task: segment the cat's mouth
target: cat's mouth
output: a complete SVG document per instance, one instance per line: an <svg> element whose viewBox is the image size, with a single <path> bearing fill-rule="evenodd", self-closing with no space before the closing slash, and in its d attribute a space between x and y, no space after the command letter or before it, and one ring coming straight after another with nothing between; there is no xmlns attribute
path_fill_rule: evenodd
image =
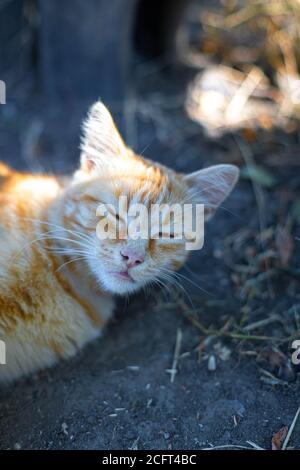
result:
<svg viewBox="0 0 300 470"><path fill-rule="evenodd" d="M134 283L135 283L135 281L130 275L128 272L129 271L123 271L119 272L111 271L110 274L114 276L116 279L128 281Z"/></svg>

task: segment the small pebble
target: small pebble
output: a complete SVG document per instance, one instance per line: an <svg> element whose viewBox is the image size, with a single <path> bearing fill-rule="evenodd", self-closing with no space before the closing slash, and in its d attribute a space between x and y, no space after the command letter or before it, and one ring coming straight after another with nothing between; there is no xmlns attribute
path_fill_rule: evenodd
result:
<svg viewBox="0 0 300 470"><path fill-rule="evenodd" d="M216 369L216 359L214 355L210 355L208 359L208 364L207 366L209 371L215 371Z"/></svg>
<svg viewBox="0 0 300 470"><path fill-rule="evenodd" d="M139 366L135 366L134 365L130 366L127 366L127 369L133 371L139 371L140 367Z"/></svg>
<svg viewBox="0 0 300 470"><path fill-rule="evenodd" d="M62 432L66 435L68 435L68 430L67 432L68 427L66 423L64 422L63 421L61 428L62 426Z"/></svg>

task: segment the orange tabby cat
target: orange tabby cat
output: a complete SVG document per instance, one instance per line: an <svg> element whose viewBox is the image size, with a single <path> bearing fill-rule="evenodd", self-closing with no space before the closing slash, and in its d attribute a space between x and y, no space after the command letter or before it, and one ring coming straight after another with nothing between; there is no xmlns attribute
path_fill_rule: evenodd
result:
<svg viewBox="0 0 300 470"><path fill-rule="evenodd" d="M118 197L127 195L129 203L140 202L148 206L152 203L183 203L187 200L206 204L206 216L210 217L215 209L227 196L237 181L238 169L231 165L219 165L187 175L178 174L170 169L136 155L125 145L114 124L110 114L102 103L98 102L92 107L85 123L80 168L67 182L62 183L54 177L15 172L3 164L0 164L0 241L1 245L0 274L0 340L5 341L6 355L6 365L0 365L0 381L8 381L52 365L60 358L70 357L88 342L99 336L103 326L112 314L114 306L113 294L125 294L135 291L149 283L167 279L172 271L179 269L187 258L184 241L170 238L151 239L134 241L130 239L99 240L96 233L96 226L99 221L96 212L100 202L117 206Z"/></svg>

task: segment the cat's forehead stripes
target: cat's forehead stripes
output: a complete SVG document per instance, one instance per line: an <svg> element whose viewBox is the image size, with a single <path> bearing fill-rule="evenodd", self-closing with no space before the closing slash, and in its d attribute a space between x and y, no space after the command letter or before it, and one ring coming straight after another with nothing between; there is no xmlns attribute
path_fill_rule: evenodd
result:
<svg viewBox="0 0 300 470"><path fill-rule="evenodd" d="M6 367L0 368L0 382L3 375L10 379L52 365L58 356L69 357L85 344L99 335L99 329L112 313L113 305L111 294L129 294L154 281L170 279L173 270L179 270L187 256L184 240L178 240L175 216L172 221L172 232L176 236L169 240L155 219L151 227L151 234L160 238L139 240L127 239L100 240L95 231L100 221L96 211L100 203L112 204L116 210L121 196L127 196L129 205L135 203L144 204L149 211L151 204L181 204L191 201L216 209L231 191L238 177L238 169L232 165L218 165L186 175L179 174L160 164L137 155L126 146L117 129L109 112L99 101L92 106L84 127L80 168L70 179L60 180L56 178L15 172L0 162L0 235L3 248L0 259L0 332L4 333L10 357ZM170 226L164 219L165 212L162 218L163 230ZM114 221L122 219L110 214ZM128 253L123 252L124 245Z"/></svg>

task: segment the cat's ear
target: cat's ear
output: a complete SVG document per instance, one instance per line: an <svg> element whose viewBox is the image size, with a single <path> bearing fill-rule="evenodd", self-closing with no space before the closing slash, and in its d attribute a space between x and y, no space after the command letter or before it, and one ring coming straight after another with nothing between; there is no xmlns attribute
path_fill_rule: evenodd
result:
<svg viewBox="0 0 300 470"><path fill-rule="evenodd" d="M90 109L87 117L83 124L83 135L81 141L81 170L87 173L93 173L97 166L102 166L105 158L114 157L125 156L127 148L117 129L112 117L108 110L100 100L90 107Z"/></svg>
<svg viewBox="0 0 300 470"><path fill-rule="evenodd" d="M188 186L189 196L189 200L200 204L204 204L205 216L206 220L212 217L218 207L225 199L233 189L239 177L239 170L235 165L227 164L221 164L206 168L184 176L184 181Z"/></svg>

